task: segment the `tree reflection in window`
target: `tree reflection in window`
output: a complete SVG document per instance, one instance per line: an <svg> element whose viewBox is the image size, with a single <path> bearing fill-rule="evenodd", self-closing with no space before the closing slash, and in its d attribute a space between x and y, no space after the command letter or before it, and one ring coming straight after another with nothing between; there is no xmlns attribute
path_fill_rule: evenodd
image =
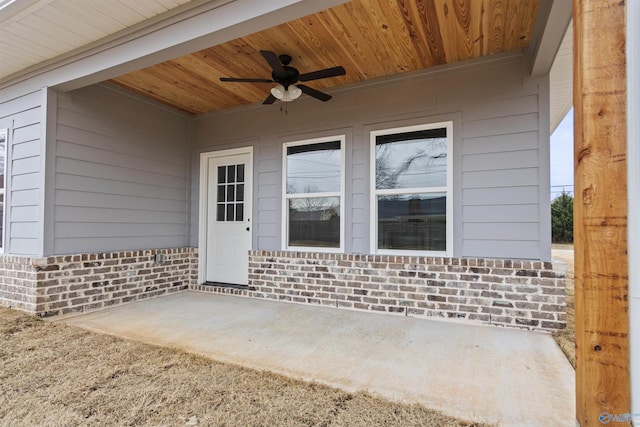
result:
<svg viewBox="0 0 640 427"><path fill-rule="evenodd" d="M432 251L446 251L447 235L447 197L448 137L446 128L434 128L415 131L384 134L377 135L375 139L375 200L377 249L388 250Z"/></svg>
<svg viewBox="0 0 640 427"><path fill-rule="evenodd" d="M434 187L446 186L447 158L447 149L446 128L435 129L390 135L384 135L376 137L376 189L388 189Z"/></svg>

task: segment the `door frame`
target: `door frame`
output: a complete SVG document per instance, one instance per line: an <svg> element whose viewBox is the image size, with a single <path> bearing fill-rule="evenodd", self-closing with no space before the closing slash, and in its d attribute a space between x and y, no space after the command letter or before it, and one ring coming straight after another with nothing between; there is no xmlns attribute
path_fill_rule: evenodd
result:
<svg viewBox="0 0 640 427"><path fill-rule="evenodd" d="M247 213L253 217L253 190L254 186L253 167L253 146L247 146L245 147L213 151L200 153L199 209L198 254L198 285L206 282L207 249L208 217L208 192L209 182L208 163L210 159L225 157L236 155L249 155L249 161L247 167L251 172L251 207L251 211ZM250 240L250 250L253 246L253 225L251 229L252 236Z"/></svg>

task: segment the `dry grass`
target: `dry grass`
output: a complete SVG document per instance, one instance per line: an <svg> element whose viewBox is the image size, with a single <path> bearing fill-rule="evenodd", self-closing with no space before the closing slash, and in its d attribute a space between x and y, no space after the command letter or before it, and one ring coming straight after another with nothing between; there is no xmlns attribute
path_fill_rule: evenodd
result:
<svg viewBox="0 0 640 427"><path fill-rule="evenodd" d="M558 245L554 244L552 249L565 249L563 250L552 250L553 257L567 263L567 296L566 300L567 306L567 328L563 331L555 333L554 338L567 357L575 369L575 328L574 305L574 260L573 245Z"/></svg>
<svg viewBox="0 0 640 427"><path fill-rule="evenodd" d="M323 386L290 379L270 373L245 369L220 363L172 349L160 348L93 333L59 323L48 323L12 310L0 308L0 425L15 426L136 425L297 426L481 426L451 418L416 405L402 405L362 393L353 394Z"/></svg>
<svg viewBox="0 0 640 427"><path fill-rule="evenodd" d="M573 251L574 247L574 244L572 243L553 243L552 245L552 249L569 250Z"/></svg>

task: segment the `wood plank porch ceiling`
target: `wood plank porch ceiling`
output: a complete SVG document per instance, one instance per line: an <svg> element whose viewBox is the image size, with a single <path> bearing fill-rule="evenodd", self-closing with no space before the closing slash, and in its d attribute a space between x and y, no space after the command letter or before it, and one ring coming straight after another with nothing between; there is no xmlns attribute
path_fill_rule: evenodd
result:
<svg viewBox="0 0 640 427"><path fill-rule="evenodd" d="M271 50L279 54L289 54L294 58L291 64L303 73L339 65L346 69L347 75L314 81L308 85L321 90L338 86L526 47L530 44L541 0L353 0L342 5L256 33L113 79L116 84L189 113L197 114L262 102L273 85L269 83L221 83L219 77L271 78L271 70L258 50Z"/></svg>

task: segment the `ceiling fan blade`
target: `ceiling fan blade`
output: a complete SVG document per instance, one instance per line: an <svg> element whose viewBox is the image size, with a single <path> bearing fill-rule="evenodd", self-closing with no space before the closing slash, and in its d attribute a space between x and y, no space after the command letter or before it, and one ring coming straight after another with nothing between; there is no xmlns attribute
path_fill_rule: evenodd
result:
<svg viewBox="0 0 640 427"><path fill-rule="evenodd" d="M273 51L260 50L260 53L271 67L274 72L279 75L284 75L285 71L277 55Z"/></svg>
<svg viewBox="0 0 640 427"><path fill-rule="evenodd" d="M339 76L347 74L346 73L345 69L341 66L334 67L307 73L300 75L299 80L304 82L314 80L332 77Z"/></svg>
<svg viewBox="0 0 640 427"><path fill-rule="evenodd" d="M325 102L331 99L333 97L332 96L302 84L297 84L296 86L302 90L302 92L306 94L322 101Z"/></svg>
<svg viewBox="0 0 640 427"><path fill-rule="evenodd" d="M232 78L222 77L221 76L220 81L227 82L239 82L260 83L271 83L274 81L270 79L266 79L244 78Z"/></svg>
<svg viewBox="0 0 640 427"><path fill-rule="evenodd" d="M267 105L272 104L278 99L272 94L269 94L269 95L265 100L263 103L263 105Z"/></svg>

